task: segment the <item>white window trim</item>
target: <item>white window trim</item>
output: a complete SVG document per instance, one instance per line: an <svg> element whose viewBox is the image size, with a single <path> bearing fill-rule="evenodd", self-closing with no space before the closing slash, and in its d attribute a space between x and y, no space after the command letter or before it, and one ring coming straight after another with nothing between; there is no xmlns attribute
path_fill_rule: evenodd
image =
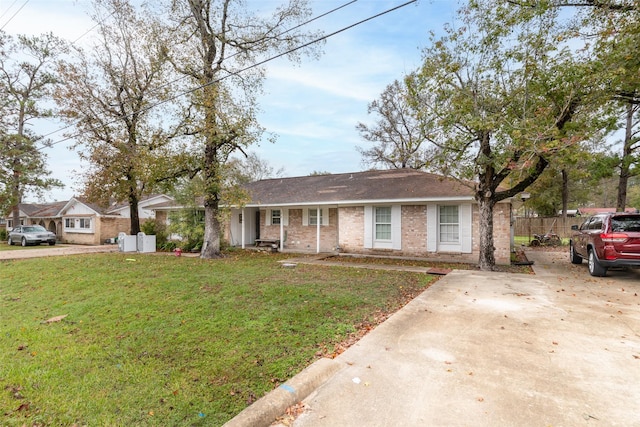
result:
<svg viewBox="0 0 640 427"><path fill-rule="evenodd" d="M443 243L439 242L439 204L431 204L427 205L427 252L443 252L472 253L472 205L467 203L458 205L459 225L460 240L459 244Z"/></svg>
<svg viewBox="0 0 640 427"><path fill-rule="evenodd" d="M375 240L375 207L389 207L389 205L383 205L377 206L369 205L364 207L364 222L365 226L364 235L364 247L368 249L385 249L402 250L402 222L401 224L402 216L402 209L401 205L391 205L391 240Z"/></svg>
<svg viewBox="0 0 640 427"><path fill-rule="evenodd" d="M95 226L96 218L94 217L64 217L63 220L64 227L64 231L68 233L78 233L93 234ZM90 223L90 228L80 228L80 221L81 219L86 221L87 219ZM67 227L67 220L73 224L73 227Z"/></svg>
<svg viewBox="0 0 640 427"><path fill-rule="evenodd" d="M271 222L272 214L272 210L280 210L281 212L281 221L282 225L287 226L288 226L288 220L289 214L288 209L284 208L276 208L272 209L266 209L265 214L265 226L278 225L280 224L272 224Z"/></svg>
<svg viewBox="0 0 640 427"><path fill-rule="evenodd" d="M304 208L302 214L303 214L302 223L303 226L310 226L314 227L318 224L310 224L310 218L311 216L309 212L311 210L315 211L318 208ZM321 222L321 226L325 226L329 225L329 217L328 208L320 208Z"/></svg>

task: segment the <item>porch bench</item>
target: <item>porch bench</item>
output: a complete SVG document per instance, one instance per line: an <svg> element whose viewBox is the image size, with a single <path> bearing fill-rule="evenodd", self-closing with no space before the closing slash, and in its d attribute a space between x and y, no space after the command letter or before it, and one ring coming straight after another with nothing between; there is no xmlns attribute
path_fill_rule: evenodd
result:
<svg viewBox="0 0 640 427"><path fill-rule="evenodd" d="M258 247L271 247L273 251L278 249L280 244L280 240L278 239L256 239L255 242L255 246Z"/></svg>

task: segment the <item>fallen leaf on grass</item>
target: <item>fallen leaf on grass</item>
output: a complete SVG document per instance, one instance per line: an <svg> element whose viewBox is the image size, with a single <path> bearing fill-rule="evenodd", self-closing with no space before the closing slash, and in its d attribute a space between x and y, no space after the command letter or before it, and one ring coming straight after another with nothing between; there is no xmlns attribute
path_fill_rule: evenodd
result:
<svg viewBox="0 0 640 427"><path fill-rule="evenodd" d="M67 317L68 316L66 313L65 315L61 315L53 317L42 322L47 324L50 323L58 322Z"/></svg>
<svg viewBox="0 0 640 427"><path fill-rule="evenodd" d="M20 405L16 410L16 412L23 411L28 411L30 406L31 405L27 402Z"/></svg>

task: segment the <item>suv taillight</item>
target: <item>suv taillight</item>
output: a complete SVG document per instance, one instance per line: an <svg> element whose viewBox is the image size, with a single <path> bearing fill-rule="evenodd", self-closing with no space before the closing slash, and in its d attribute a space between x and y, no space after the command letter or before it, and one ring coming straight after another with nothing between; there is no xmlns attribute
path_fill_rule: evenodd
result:
<svg viewBox="0 0 640 427"><path fill-rule="evenodd" d="M627 240L628 239L628 235L623 233L601 233L600 236L601 240L606 243L621 243Z"/></svg>

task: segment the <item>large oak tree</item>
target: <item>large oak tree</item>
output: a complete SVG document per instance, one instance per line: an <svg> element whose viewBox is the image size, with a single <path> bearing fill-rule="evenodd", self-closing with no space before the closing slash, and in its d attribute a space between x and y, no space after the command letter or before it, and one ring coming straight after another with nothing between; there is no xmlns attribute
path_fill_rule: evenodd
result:
<svg viewBox="0 0 640 427"><path fill-rule="evenodd" d="M588 106L596 106L587 100L593 97L591 81L592 72L587 64L569 47L558 42L557 9L539 5L523 8L506 1L473 1L461 10L461 24L458 28L448 27L445 37L432 39L431 45L424 50L423 67L407 81L413 89L414 102L420 111L426 137L436 149L429 167L451 176L475 182L473 189L480 213L479 267L484 270L492 270L495 265L493 238L493 211L496 204L523 191L542 174L554 157L590 136L592 129Z"/></svg>
<svg viewBox="0 0 640 427"><path fill-rule="evenodd" d="M199 167L204 189L205 228L201 257L211 258L220 256L220 205L225 183L224 166L233 152L244 152L247 147L258 140L262 130L256 120L257 96L260 92L264 75L264 67L254 66L270 56L285 54L292 58L309 49L297 49L312 37L297 26L311 14L306 0L289 0L270 13L251 9L246 2L239 0L172 0L170 6L168 16L172 18L173 26L167 46L169 56L177 71L187 78L186 82L191 86L188 124L185 133L192 136L200 144L196 152L200 160Z"/></svg>

